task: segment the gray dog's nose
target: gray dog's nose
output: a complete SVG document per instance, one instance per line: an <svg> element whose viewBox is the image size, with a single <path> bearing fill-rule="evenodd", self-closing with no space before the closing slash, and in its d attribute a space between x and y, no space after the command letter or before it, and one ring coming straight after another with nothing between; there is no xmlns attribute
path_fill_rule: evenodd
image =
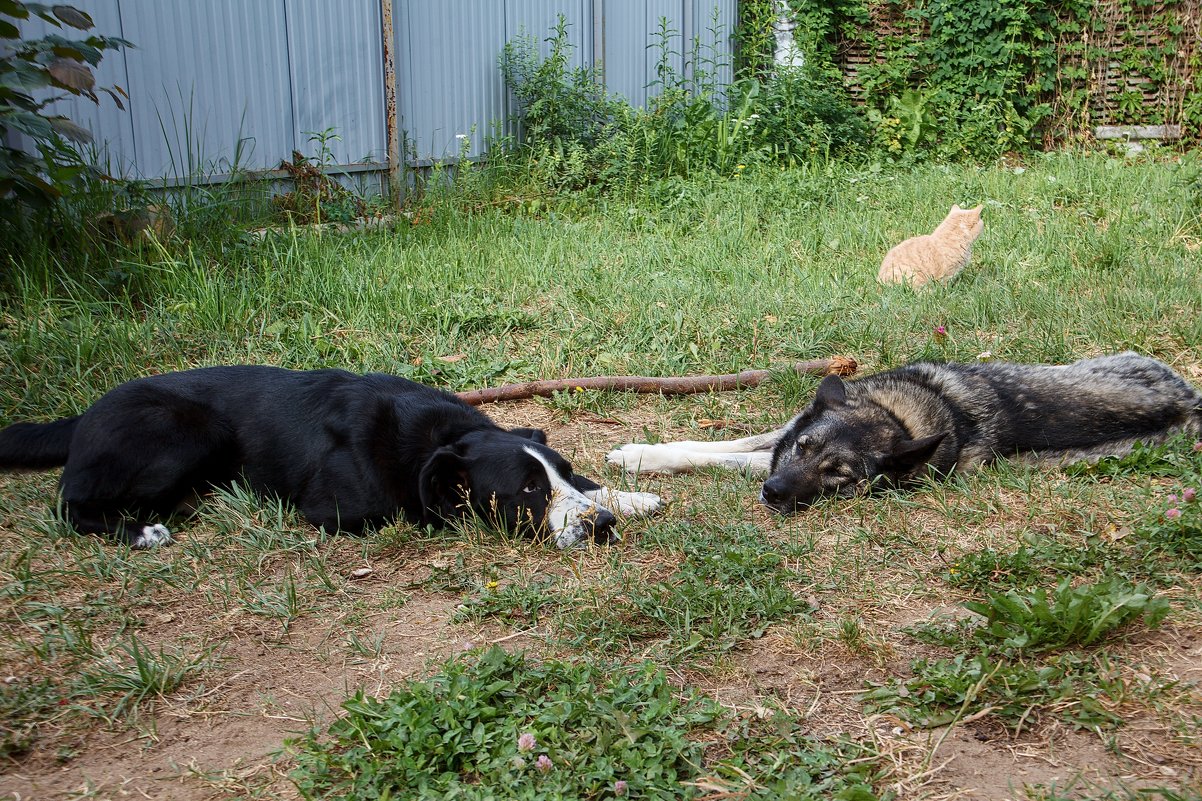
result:
<svg viewBox="0 0 1202 801"><path fill-rule="evenodd" d="M779 476L773 476L766 481L762 486L761 497L762 502L770 506L777 507L783 505L788 498L789 494L787 483Z"/></svg>
<svg viewBox="0 0 1202 801"><path fill-rule="evenodd" d="M610 511L602 509L598 509L596 514L584 521L586 528L591 527L592 540L599 544L608 544L613 541L616 518Z"/></svg>

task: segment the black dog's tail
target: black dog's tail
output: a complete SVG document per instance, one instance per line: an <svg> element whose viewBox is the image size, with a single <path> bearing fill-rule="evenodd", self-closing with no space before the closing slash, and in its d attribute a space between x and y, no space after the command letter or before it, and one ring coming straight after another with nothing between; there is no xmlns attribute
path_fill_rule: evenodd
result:
<svg viewBox="0 0 1202 801"><path fill-rule="evenodd" d="M71 439L80 417L76 416L47 423L16 423L0 431L0 469L42 469L65 465Z"/></svg>

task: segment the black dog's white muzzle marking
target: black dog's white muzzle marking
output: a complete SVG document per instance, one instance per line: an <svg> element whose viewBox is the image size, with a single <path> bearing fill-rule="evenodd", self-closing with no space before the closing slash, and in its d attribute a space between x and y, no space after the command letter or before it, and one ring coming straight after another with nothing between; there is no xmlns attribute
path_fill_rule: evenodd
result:
<svg viewBox="0 0 1202 801"><path fill-rule="evenodd" d="M591 527L586 527L585 521L595 518L599 513L608 511L583 494L561 476L547 460L534 448L525 446L524 450L539 461L545 469L551 489L551 497L546 515L546 522L553 536L555 545L561 549L572 547L591 538Z"/></svg>

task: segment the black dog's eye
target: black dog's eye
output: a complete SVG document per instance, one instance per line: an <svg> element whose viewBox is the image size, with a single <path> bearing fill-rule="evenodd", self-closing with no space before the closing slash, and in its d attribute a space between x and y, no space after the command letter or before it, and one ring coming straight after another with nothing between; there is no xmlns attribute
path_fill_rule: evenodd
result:
<svg viewBox="0 0 1202 801"><path fill-rule="evenodd" d="M532 480L526 483L526 485L522 488L522 492L530 494L541 492L540 482Z"/></svg>

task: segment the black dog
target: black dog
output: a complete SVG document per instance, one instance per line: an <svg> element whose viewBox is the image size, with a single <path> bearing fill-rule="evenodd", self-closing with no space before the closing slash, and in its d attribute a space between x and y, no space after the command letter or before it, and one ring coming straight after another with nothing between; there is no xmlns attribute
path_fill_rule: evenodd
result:
<svg viewBox="0 0 1202 801"><path fill-rule="evenodd" d="M402 516L413 523L438 525L473 513L507 530L548 530L560 549L591 540L608 543L614 536L614 510L626 514L651 513L661 505L657 495L611 491L575 473L563 456L545 445L545 435L536 429L505 430L453 395L398 377L381 374L357 375L338 370L293 371L267 366L229 366L196 369L137 379L114 388L81 415L44 424L18 423L0 431L0 469L34 469L64 466L60 489L68 520L80 532L109 534L134 547L150 547L171 540L170 531L155 520L166 518L199 493L240 479L258 493L289 500L313 525L352 533Z"/></svg>

